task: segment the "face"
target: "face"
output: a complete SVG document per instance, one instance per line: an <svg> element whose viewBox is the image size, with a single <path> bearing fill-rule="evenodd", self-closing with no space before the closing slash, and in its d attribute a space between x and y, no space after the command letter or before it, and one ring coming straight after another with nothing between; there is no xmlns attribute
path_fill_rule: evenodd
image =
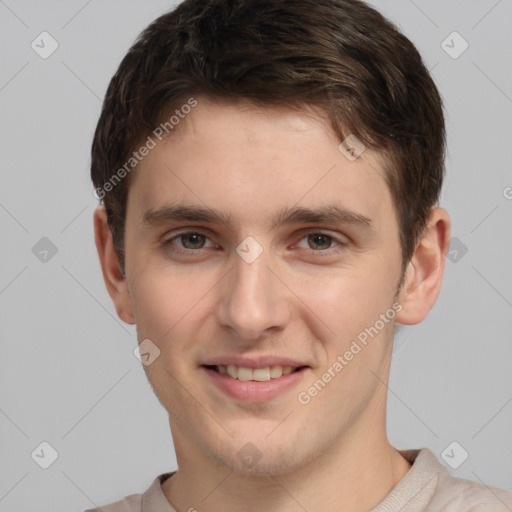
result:
<svg viewBox="0 0 512 512"><path fill-rule="evenodd" d="M193 447L204 457L234 471L267 474L292 470L345 442L365 438L384 426L385 392L395 314L399 309L395 296L400 278L401 258L398 225L391 196L383 178L383 162L367 149L353 162L342 153L325 119L283 107L263 109L241 104L220 105L198 97L198 103L173 134L149 152L133 175L129 192L125 233L127 300L137 326L139 342L149 338L161 353L144 369L159 400L168 412L177 454L183 446ZM300 369L281 376L281 365ZM261 457L254 467L243 455Z"/></svg>

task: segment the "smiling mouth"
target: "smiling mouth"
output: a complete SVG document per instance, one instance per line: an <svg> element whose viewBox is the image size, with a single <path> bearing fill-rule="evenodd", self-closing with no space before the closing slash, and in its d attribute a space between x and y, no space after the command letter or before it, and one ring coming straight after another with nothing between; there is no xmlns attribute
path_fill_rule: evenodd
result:
<svg viewBox="0 0 512 512"><path fill-rule="evenodd" d="M240 366L230 365L201 365L204 367L231 378L242 381L266 381L274 379L278 379L288 374L298 372L310 367L306 366L295 367L275 365L277 366L268 366L254 369Z"/></svg>

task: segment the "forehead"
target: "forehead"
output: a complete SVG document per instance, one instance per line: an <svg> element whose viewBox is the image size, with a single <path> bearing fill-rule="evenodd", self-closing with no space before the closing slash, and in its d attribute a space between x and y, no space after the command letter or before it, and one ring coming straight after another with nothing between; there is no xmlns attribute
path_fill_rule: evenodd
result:
<svg viewBox="0 0 512 512"><path fill-rule="evenodd" d="M254 225L265 219L267 223L285 208L296 206L312 208L335 204L368 218L388 218L395 213L389 191L384 179L383 161L379 155L366 150L355 160L349 160L338 148L339 144L326 119L312 111L306 112L282 106L261 108L244 103L220 104L198 97L196 106L180 120L171 135L160 141L139 164L132 177L128 198L139 220L145 211L169 204L194 204L224 212L235 223Z"/></svg>

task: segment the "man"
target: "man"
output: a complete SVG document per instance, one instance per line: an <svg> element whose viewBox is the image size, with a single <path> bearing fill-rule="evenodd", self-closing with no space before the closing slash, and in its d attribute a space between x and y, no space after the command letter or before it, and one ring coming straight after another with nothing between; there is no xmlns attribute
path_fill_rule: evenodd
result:
<svg viewBox="0 0 512 512"><path fill-rule="evenodd" d="M149 382L168 413L179 470L158 476L147 491L101 508L104 512L131 511L379 511L512 511L512 493L450 476L427 448L401 451L390 445L386 432L386 394L395 324L417 324L425 318L439 295L450 236L450 217L438 204L444 169L444 121L440 96L415 47L375 10L355 0L187 0L151 24L130 49L110 84L92 146L92 178L101 204L94 215L96 243L107 288L121 320L136 325L141 355Z"/></svg>

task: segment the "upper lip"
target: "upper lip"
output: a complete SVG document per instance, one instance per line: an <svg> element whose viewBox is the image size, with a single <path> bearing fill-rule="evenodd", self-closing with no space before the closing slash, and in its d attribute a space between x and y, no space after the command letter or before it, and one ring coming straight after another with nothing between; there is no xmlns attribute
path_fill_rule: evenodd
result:
<svg viewBox="0 0 512 512"><path fill-rule="evenodd" d="M268 355L262 355L262 356L247 358L249 357L235 356L222 356L214 357L202 362L201 366L209 365L213 366L224 365L222 366L232 365L254 369L257 368L261 368L273 366L288 366L296 368L310 365L291 358Z"/></svg>

